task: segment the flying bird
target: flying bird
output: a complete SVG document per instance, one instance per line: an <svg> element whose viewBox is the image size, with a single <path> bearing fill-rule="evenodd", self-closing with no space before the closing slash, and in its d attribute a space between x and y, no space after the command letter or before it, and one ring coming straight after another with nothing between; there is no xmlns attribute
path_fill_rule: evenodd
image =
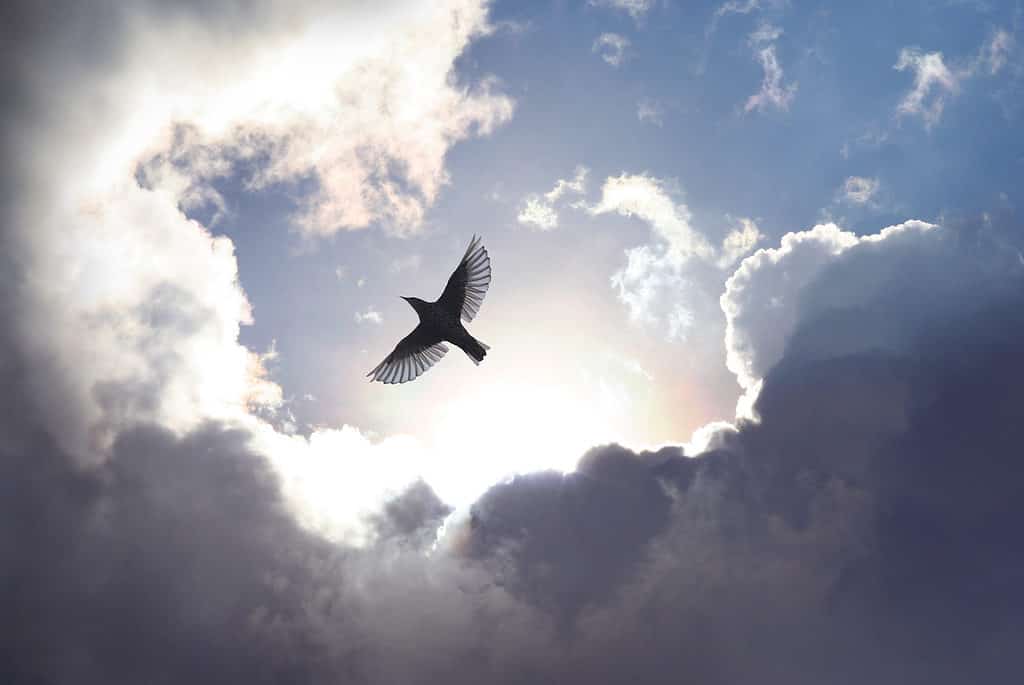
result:
<svg viewBox="0 0 1024 685"><path fill-rule="evenodd" d="M479 237L474 236L464 256L450 277L442 294L435 302L429 302L413 297L403 297L418 314L420 321L414 330L399 342L391 353L367 375L371 380L389 384L402 383L414 380L440 360L449 351L446 342L460 347L476 365L483 361L489 347L472 336L461 321L471 322L478 312L491 281L490 258Z"/></svg>

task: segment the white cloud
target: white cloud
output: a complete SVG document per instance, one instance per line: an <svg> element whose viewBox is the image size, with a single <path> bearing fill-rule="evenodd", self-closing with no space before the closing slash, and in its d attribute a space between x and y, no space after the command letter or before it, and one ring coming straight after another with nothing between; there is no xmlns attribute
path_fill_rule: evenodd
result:
<svg viewBox="0 0 1024 685"><path fill-rule="evenodd" d="M1014 45L1013 37L1005 31L999 29L980 47L977 53L964 66L953 68L947 65L942 52L924 52L918 47L906 47L902 49L894 68L899 71L912 71L914 75L914 85L897 106L897 115L902 116L920 116L926 128L930 128L939 122L948 102L960 93L964 82L982 73L993 76L1003 68Z"/></svg>
<svg viewBox="0 0 1024 685"><path fill-rule="evenodd" d="M742 257L750 252L763 237L755 221L748 218L739 218L737 227L728 233L723 241L718 262L719 267L724 268L729 267Z"/></svg>
<svg viewBox="0 0 1024 685"><path fill-rule="evenodd" d="M528 196L525 200L524 205L517 216L518 222L525 225L531 225L541 230L552 230L558 226L558 215L552 206L537 196Z"/></svg>
<svg viewBox="0 0 1024 685"><path fill-rule="evenodd" d="M750 410L765 373L781 359L786 345L802 314L808 287L826 267L852 248L866 249L883 244L890 246L906 242L916 243L935 226L919 221L910 221L886 228L877 234L860 237L833 224L822 224L805 231L789 233L782 237L779 247L759 250L744 260L727 282L719 302L726 318L726 337L727 365L745 392L738 413ZM846 306L877 291L885 283L881 277L864 277L861 273L850 288L834 289L834 295ZM829 294L824 293L821 307L827 308ZM900 267L894 262L885 266L894 271Z"/></svg>
<svg viewBox="0 0 1024 685"><path fill-rule="evenodd" d="M584 194L586 187L586 180L589 170L581 165L575 168L573 179L558 179L553 189L544 195L545 200L552 203L558 200L567 193L580 194Z"/></svg>
<svg viewBox="0 0 1024 685"><path fill-rule="evenodd" d="M372 12L341 8L334 14L299 5L287 17L274 17L279 24L295 30L269 29L257 39L274 49L261 51L238 40L249 49L207 55L214 45L191 45L192 38L174 34L159 36L160 26L145 27L138 51L147 55L161 50L193 52L196 69L186 73L190 59L177 66L157 58L148 90L162 93L138 118L154 129L148 140L162 153L156 132L173 121L192 130L173 157L198 188L231 168L231 160L266 158L248 184L252 189L311 177L318 183L316 192L304 200L295 225L307 235L323 235L382 222L399 231L415 231L447 179L443 157L452 144L469 136L488 133L512 114L512 100L495 92L494 82L486 79L469 87L457 84L452 75L452 63L472 39L489 31L484 7L470 0L448 2L383 8L378 17Z"/></svg>
<svg viewBox="0 0 1024 685"><path fill-rule="evenodd" d="M605 62L614 67L618 67L626 58L626 51L630 45L629 39L619 34L611 33L603 33L593 42L592 51L596 53L600 53L601 57Z"/></svg>
<svg viewBox="0 0 1024 685"><path fill-rule="evenodd" d="M750 35L750 43L754 47L756 56L762 67L764 74L759 91L748 98L744 108L747 112L757 109L763 111L772 106L780 110L787 110L798 88L798 83L783 84L784 73L777 59L775 42L782 34L782 29L765 23Z"/></svg>
<svg viewBox="0 0 1024 685"><path fill-rule="evenodd" d="M608 8L626 12L636 21L641 21L654 5L655 0L588 0L591 6Z"/></svg>
<svg viewBox="0 0 1024 685"><path fill-rule="evenodd" d="M593 215L614 212L624 216L634 216L650 224L656 235L666 243L666 255L672 262L680 264L692 257L710 258L714 256L714 249L701 234L694 230L691 224L691 214L686 204L675 202L672 197L675 191L664 181L645 174L635 175L623 174L617 177L610 177L603 183L601 200L589 210Z"/></svg>
<svg viewBox="0 0 1024 685"><path fill-rule="evenodd" d="M551 230L557 227L559 222L559 216L555 206L566 194L582 195L585 191L588 169L583 166L578 166L572 179L558 179L551 190L541 195L537 194L532 194L524 198L523 205L517 217L518 222L522 224L532 226L540 230ZM578 207L578 202L569 206Z"/></svg>
<svg viewBox="0 0 1024 685"><path fill-rule="evenodd" d="M653 235L651 242L626 251L626 264L612 275L611 282L619 298L628 308L630 321L650 325L664 325L668 339L683 340L694 320L692 309L685 302L690 283L687 268L693 260L725 269L751 249L761 237L755 221L740 218L738 227L727 235L720 249L716 249L692 224L692 216L687 204L675 200L676 191L670 183L645 174L623 175L609 178L603 183L601 200L587 211L593 214L615 213L640 219L650 225Z"/></svg>
<svg viewBox="0 0 1024 685"><path fill-rule="evenodd" d="M15 219L4 241L10 257L27 274L11 329L37 384L26 401L40 406L51 423L45 427L67 452L85 461L103 460L117 432L137 422L153 422L179 433L214 418L283 438L257 417L282 405L281 389L267 377L269 358L239 344L240 326L252 323L251 309L239 282L234 244L184 215L182 208L217 201L208 183L218 175L240 172L239 159L256 172L245 179L253 190L274 182L315 181L319 189L305 203L295 225L310 236L382 221L412 231L447 179L443 159L452 145L467 136L485 133L510 116L513 103L490 82L459 84L453 74L453 62L473 39L487 33L486 4L473 0L444 3L347 4L333 9L318 2L249 6L241 23L231 7L166 13L143 4L122 5L92 27L71 26L96 38L85 43L61 35L32 47L33 81L22 94L26 109L62 114L38 118L11 147L7 161L27 189L8 210ZM370 324L380 315L370 310L360 313Z"/></svg>
<svg viewBox="0 0 1024 685"><path fill-rule="evenodd" d="M639 101L637 107L637 117L640 122L649 122L659 127L663 126L664 107L656 100L646 98Z"/></svg>
<svg viewBox="0 0 1024 685"><path fill-rule="evenodd" d="M923 53L917 48L903 48L900 53L899 58L894 68L899 71L910 70L914 71L914 85L896 108L900 115L919 115L924 120L926 127L930 127L939 121L948 98L959 91L960 77L954 74L946 65L941 52Z"/></svg>
<svg viewBox="0 0 1024 685"><path fill-rule="evenodd" d="M849 203L863 205L869 203L875 195L880 187L880 183L878 179L865 177L851 176L845 180L841 189L841 199Z"/></svg>
<svg viewBox="0 0 1024 685"><path fill-rule="evenodd" d="M380 325L383 321L382 315L377 311L371 307L369 307L363 312L356 311L353 319L360 324L366 322Z"/></svg>

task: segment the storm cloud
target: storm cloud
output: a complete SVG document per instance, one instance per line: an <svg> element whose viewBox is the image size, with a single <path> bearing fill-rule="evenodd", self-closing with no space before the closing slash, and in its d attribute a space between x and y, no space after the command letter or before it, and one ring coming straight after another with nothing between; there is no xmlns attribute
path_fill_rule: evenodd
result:
<svg viewBox="0 0 1024 685"><path fill-rule="evenodd" d="M353 428L319 430L310 438L279 433L267 419L284 399L257 355L238 342L239 328L250 315L231 241L186 217L181 202L212 197L171 173L153 186L135 161L174 159L167 149L118 151L79 113L66 122L39 106L76 79L43 59L57 44L88 75L121 64L98 25L134 19L104 5L86 22L65 14L71 32L47 33L57 10L13 12L5 25L25 51L6 51L4 82L19 96L6 106L3 143L13 165L3 179L0 261L0 680L13 685L166 682L215 683L591 683L920 683L1007 682L1024 670L1024 555L1017 541L1024 522L1024 424L1019 391L1024 385L1024 271L1019 221L1011 214L962 221L906 222L866 236L829 224L790 233L739 263L720 302L729 330L724 351L752 410L711 434L703 454L686 455L678 445L638 452L615 444L591 448L571 472L530 472L496 483L469 507L453 507L426 483L391 465L418 457L393 440L373 443ZM361 208L376 217L417 216L444 181L443 153L452 142L505 120L512 104L501 95L456 89L447 73L464 43L485 30L485 6L462 2L452 8L459 17L430 72L447 108L411 182L413 207L383 175L362 179L375 192ZM94 150L122 156L103 201L81 204ZM302 497L339 510L358 535L333 535L295 510ZM198 12L217 36L240 17L196 6L177 18L192 26ZM199 146L185 165L194 181L218 170ZM259 3L251 11L268 26L281 18ZM694 254L717 255L683 231ZM335 216L332 225L361 225L362 218ZM485 461L496 445L481 442L475 457ZM306 458L327 464L304 472Z"/></svg>

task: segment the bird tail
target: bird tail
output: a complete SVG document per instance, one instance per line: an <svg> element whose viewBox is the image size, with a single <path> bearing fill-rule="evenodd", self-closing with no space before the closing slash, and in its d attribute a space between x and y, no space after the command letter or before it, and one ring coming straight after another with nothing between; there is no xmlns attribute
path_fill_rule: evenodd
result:
<svg viewBox="0 0 1024 685"><path fill-rule="evenodd" d="M479 365L486 355L489 348L489 346L474 338L470 337L469 341L462 347L464 351L472 360L475 364Z"/></svg>

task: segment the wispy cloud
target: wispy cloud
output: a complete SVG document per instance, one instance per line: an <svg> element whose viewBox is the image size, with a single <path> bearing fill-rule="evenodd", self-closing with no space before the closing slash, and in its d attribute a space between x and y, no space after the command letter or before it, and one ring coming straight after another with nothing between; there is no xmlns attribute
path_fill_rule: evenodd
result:
<svg viewBox="0 0 1024 685"><path fill-rule="evenodd" d="M939 122L949 101L959 95L964 82L980 75L995 76L1006 64L1010 53L1014 47L1013 36L1004 30L998 30L980 47L976 54L959 67L949 67L942 52L925 52L917 47L906 47L901 50L894 68L899 71L908 71L914 74L914 84L897 106L897 116L919 116L928 130Z"/></svg>
<svg viewBox="0 0 1024 685"><path fill-rule="evenodd" d="M383 318L379 311L378 311L369 306L364 312L357 311L354 315L354 320L359 324L367 323L380 324L383 322Z"/></svg>
<svg viewBox="0 0 1024 685"><path fill-rule="evenodd" d="M613 67L617 67L625 61L626 57L626 52L631 43L628 38L616 33L603 33L593 42L592 51L599 54L604 61Z"/></svg>
<svg viewBox="0 0 1024 685"><path fill-rule="evenodd" d="M654 6L656 0L589 0L590 5L596 7L602 7L626 12L635 21L639 23Z"/></svg>
<svg viewBox="0 0 1024 685"><path fill-rule="evenodd" d="M663 126L664 109L659 101L647 98L644 98L637 103L637 117L640 122L648 122L659 127Z"/></svg>
<svg viewBox="0 0 1024 685"><path fill-rule="evenodd" d="M727 234L722 243L717 263L720 268L726 268L733 265L741 258L751 252L758 243L764 237L754 219L740 217L737 221L737 226Z"/></svg>
<svg viewBox="0 0 1024 685"><path fill-rule="evenodd" d="M868 204L879 190L880 183L877 178L872 178L856 176L850 176L844 182L839 192L840 198L843 201L852 204L863 205Z"/></svg>
<svg viewBox="0 0 1024 685"><path fill-rule="evenodd" d="M519 223L531 226L541 230L551 230L557 227L559 222L559 217L556 206L566 194L581 195L585 192L588 169L581 165L576 168L573 179L558 179L551 190L543 194L532 194L525 197L517 219ZM571 206L579 206L578 201Z"/></svg>
<svg viewBox="0 0 1024 685"><path fill-rule="evenodd" d="M778 61L775 42L783 33L782 29L769 24L763 24L749 36L749 41L762 67L764 74L759 91L748 98L744 108L747 113L755 109L763 111L771 107L781 110L787 110L799 86L796 82L785 84L783 70Z"/></svg>
<svg viewBox="0 0 1024 685"><path fill-rule="evenodd" d="M693 226L690 208L678 199L679 192L674 183L645 174L633 175L622 174L605 180L600 201L587 209L593 215L613 213L640 219L651 227L653 237L648 243L626 250L626 264L611 276L611 283L620 301L627 305L630 321L642 324L663 326L669 340L684 340L694 320L692 309L686 302L691 278L689 268L694 262L722 269L726 269L751 250L762 237L754 220L744 218L739 220L737 227L727 235L720 248L716 248Z"/></svg>

